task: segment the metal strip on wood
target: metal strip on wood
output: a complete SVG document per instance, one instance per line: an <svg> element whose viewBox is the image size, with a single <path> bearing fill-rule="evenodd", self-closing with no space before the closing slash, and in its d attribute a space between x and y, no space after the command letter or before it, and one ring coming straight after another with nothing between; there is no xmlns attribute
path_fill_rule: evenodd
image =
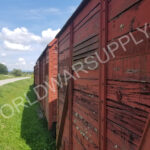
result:
<svg viewBox="0 0 150 150"><path fill-rule="evenodd" d="M106 127L106 78L107 68L106 64L100 64L99 67L99 128L100 126L99 133L99 150L106 150L106 130L107 132ZM101 59L105 60L105 53L101 50L106 47L108 39L108 0L100 0L101 5L99 6L101 7L100 14L100 49L99 54Z"/></svg>
<svg viewBox="0 0 150 150"><path fill-rule="evenodd" d="M148 143L148 141L147 141L150 138L150 135L149 134L150 131L149 130L150 130L150 114L147 121L146 126L143 133L142 139L141 141L138 150L148 150L150 148L149 146L150 146L150 144L147 144ZM150 143L150 141L149 142ZM148 146L147 146L148 145Z"/></svg>
<svg viewBox="0 0 150 150"><path fill-rule="evenodd" d="M56 132L56 138L59 133L59 129L58 131L59 127L59 88L61 87L57 86L57 88L58 94L57 92L58 96L57 107L57 119ZM57 72L58 72L57 77L57 81L60 81L58 79L59 69L60 65L59 67L59 41L57 38L57 65L58 63Z"/></svg>
<svg viewBox="0 0 150 150"><path fill-rule="evenodd" d="M65 98L64 103L62 114L61 119L60 125L57 137L56 142L56 144L57 150L59 150L60 146L61 146L62 138L64 130L64 127L65 123L68 110L68 99L69 91L70 87L69 89L70 85L70 81L69 79L68 84L66 88Z"/></svg>
<svg viewBox="0 0 150 150"><path fill-rule="evenodd" d="M69 100L70 98L69 105L69 149L71 150L73 149L72 145L73 147L73 123L72 125L73 119L73 80L71 77L70 82L70 87ZM73 22L70 26L70 71L71 75L73 75L72 64L73 64L72 60L73 62Z"/></svg>

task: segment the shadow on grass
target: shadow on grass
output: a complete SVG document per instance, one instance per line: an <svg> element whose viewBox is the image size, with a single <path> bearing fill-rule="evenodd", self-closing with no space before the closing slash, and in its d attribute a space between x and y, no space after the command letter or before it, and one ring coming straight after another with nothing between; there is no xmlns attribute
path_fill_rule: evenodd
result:
<svg viewBox="0 0 150 150"><path fill-rule="evenodd" d="M21 137L26 141L26 145L27 143L31 149L32 150L56 150L55 143L55 139L52 138L51 132L48 131L47 127L47 123L45 118L40 118L38 114L40 112L40 108L39 104L34 104L36 105L31 106L28 108L24 107L24 109L22 118L21 133ZM27 94L27 95L31 102L34 102L36 99L36 97L33 90L33 86L34 85L30 86L29 90ZM25 104L28 105L28 103Z"/></svg>

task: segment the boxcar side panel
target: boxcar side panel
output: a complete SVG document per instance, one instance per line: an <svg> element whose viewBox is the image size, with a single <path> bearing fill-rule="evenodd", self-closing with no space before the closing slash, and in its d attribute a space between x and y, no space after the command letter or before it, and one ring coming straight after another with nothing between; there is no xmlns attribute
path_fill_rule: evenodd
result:
<svg viewBox="0 0 150 150"><path fill-rule="evenodd" d="M49 85L51 88L49 90L49 96L48 103L48 107L47 111L49 115L48 114L48 118L49 128L53 128L51 127L54 125L52 124L57 122L57 117L56 119L57 113L57 98L58 96L57 91L58 93L57 89L57 85L55 81L57 81L57 75L58 69L57 67L58 63L57 54L58 56L57 51L57 40L55 39L48 45L50 46L49 49L49 64L48 68L49 72L48 81Z"/></svg>
<svg viewBox="0 0 150 150"><path fill-rule="evenodd" d="M73 74L75 78L72 91L68 93L73 95L73 99L68 99L73 102L72 111L68 111L65 122L61 148L62 150L112 150L139 150L139 147L147 150L148 141L143 142L144 137L149 137L149 127L147 133L144 133L149 118L150 108L150 36L150 29L149 24L150 17L149 13L150 7L150 0L110 0L106 1L96 0L89 0L83 9L70 20L66 28L58 36L58 45L59 73L63 80L64 88L59 88L58 113L58 129L60 125L65 98L66 88L64 80L64 70L70 71L70 60L72 60L73 66ZM97 53L105 58L103 48L107 49L110 58L108 63L104 65L99 63L99 67L93 70L89 70L94 66L94 63L88 64L85 58L92 59L96 52ZM114 56L106 46L112 43L118 44L118 49L113 51ZM122 36L127 39L128 36L130 41L123 41L127 42L123 47L119 40ZM70 127L72 130L72 148L69 149L70 135ZM69 113L73 113L71 118ZM73 39L72 43L70 42L72 37ZM70 57L70 53L72 53L72 57ZM147 33L141 32L142 30ZM140 40L144 40L141 43Z"/></svg>
<svg viewBox="0 0 150 150"><path fill-rule="evenodd" d="M58 66L59 64L58 70L59 76L61 79L62 87L59 87L58 98L58 109L57 126L57 134L58 136L58 131L63 129L60 129L62 116L63 108L64 105L66 92L68 80L65 80L65 78L66 72L70 72L70 65L69 67L70 61L70 26L69 26L60 37L58 40ZM64 150L69 150L69 111L67 111L67 115L65 120L64 121L65 123L64 128L65 126L62 138L62 145L61 149Z"/></svg>
<svg viewBox="0 0 150 150"><path fill-rule="evenodd" d="M122 8L114 9L116 7L112 0L110 2L109 13L109 19L111 19L108 25L108 38L109 42L118 42L118 39L123 36L130 36L130 42L126 46L126 53L120 45L119 49L116 51L114 60L111 56L111 59L107 65L107 149L134 150L138 150L139 146L150 111L150 94L149 96L150 90L149 88L150 84L150 71L149 67L150 53L149 39L143 33L136 30L137 26L144 30L145 23L149 22L150 16L148 12L150 4L150 1L146 0L141 1L130 1L131 5L124 1L124 7L127 10L121 11ZM128 32L132 33L132 34L137 41L143 39L143 43L136 45ZM119 17L113 18L114 14L119 14ZM148 26L147 30L148 34L150 34Z"/></svg>

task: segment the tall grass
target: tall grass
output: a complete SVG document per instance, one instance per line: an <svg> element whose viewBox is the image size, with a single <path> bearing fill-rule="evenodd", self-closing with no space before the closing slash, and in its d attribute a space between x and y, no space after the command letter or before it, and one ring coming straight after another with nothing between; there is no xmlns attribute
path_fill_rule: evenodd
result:
<svg viewBox="0 0 150 150"><path fill-rule="evenodd" d="M4 75L0 74L0 80L10 79L11 78L16 78L12 75Z"/></svg>
<svg viewBox="0 0 150 150"><path fill-rule="evenodd" d="M50 132L47 129L47 123L45 119L46 118L40 118L38 114L40 108L38 103L32 106L27 108L23 106L19 106L19 113L12 103L13 99L17 98L18 97L23 97L24 99L24 104L28 105L27 101L24 95L25 92L31 101L35 101L36 97L33 91L33 82L32 78L27 80L20 81L13 83L0 87L0 107L1 107L5 104L10 104L14 109L14 115L9 119L5 119L1 114L0 117L0 150L55 150L55 141L52 137ZM12 112L7 108L8 109L3 109L3 113L7 115L8 115Z"/></svg>

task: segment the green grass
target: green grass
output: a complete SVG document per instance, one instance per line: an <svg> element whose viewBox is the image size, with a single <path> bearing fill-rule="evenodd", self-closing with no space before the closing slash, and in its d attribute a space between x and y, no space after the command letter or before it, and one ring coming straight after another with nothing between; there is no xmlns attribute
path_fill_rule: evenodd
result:
<svg viewBox="0 0 150 150"><path fill-rule="evenodd" d="M0 74L0 80L10 79L13 78L26 77L34 77L31 75L25 75L19 76L15 76L11 74L5 75Z"/></svg>
<svg viewBox="0 0 150 150"><path fill-rule="evenodd" d="M50 132L47 129L47 124L45 118L40 119L38 113L40 108L38 103L32 106L27 108L22 106L19 107L19 114L12 104L12 100L20 96L24 98L24 104L28 105L28 104L24 96L25 92L31 101L35 101L35 97L32 84L33 84L33 80L31 79L27 79L29 80L24 80L13 83L0 87L0 107L1 109L4 104L9 104L13 106L14 110L14 116L9 119L5 119L0 113L0 150L55 150L55 141L52 137ZM11 114L11 111L7 108L6 110L6 108L2 110L4 114L7 115Z"/></svg>
<svg viewBox="0 0 150 150"><path fill-rule="evenodd" d="M0 74L0 80L10 79L11 78L16 78L12 75L4 75Z"/></svg>

